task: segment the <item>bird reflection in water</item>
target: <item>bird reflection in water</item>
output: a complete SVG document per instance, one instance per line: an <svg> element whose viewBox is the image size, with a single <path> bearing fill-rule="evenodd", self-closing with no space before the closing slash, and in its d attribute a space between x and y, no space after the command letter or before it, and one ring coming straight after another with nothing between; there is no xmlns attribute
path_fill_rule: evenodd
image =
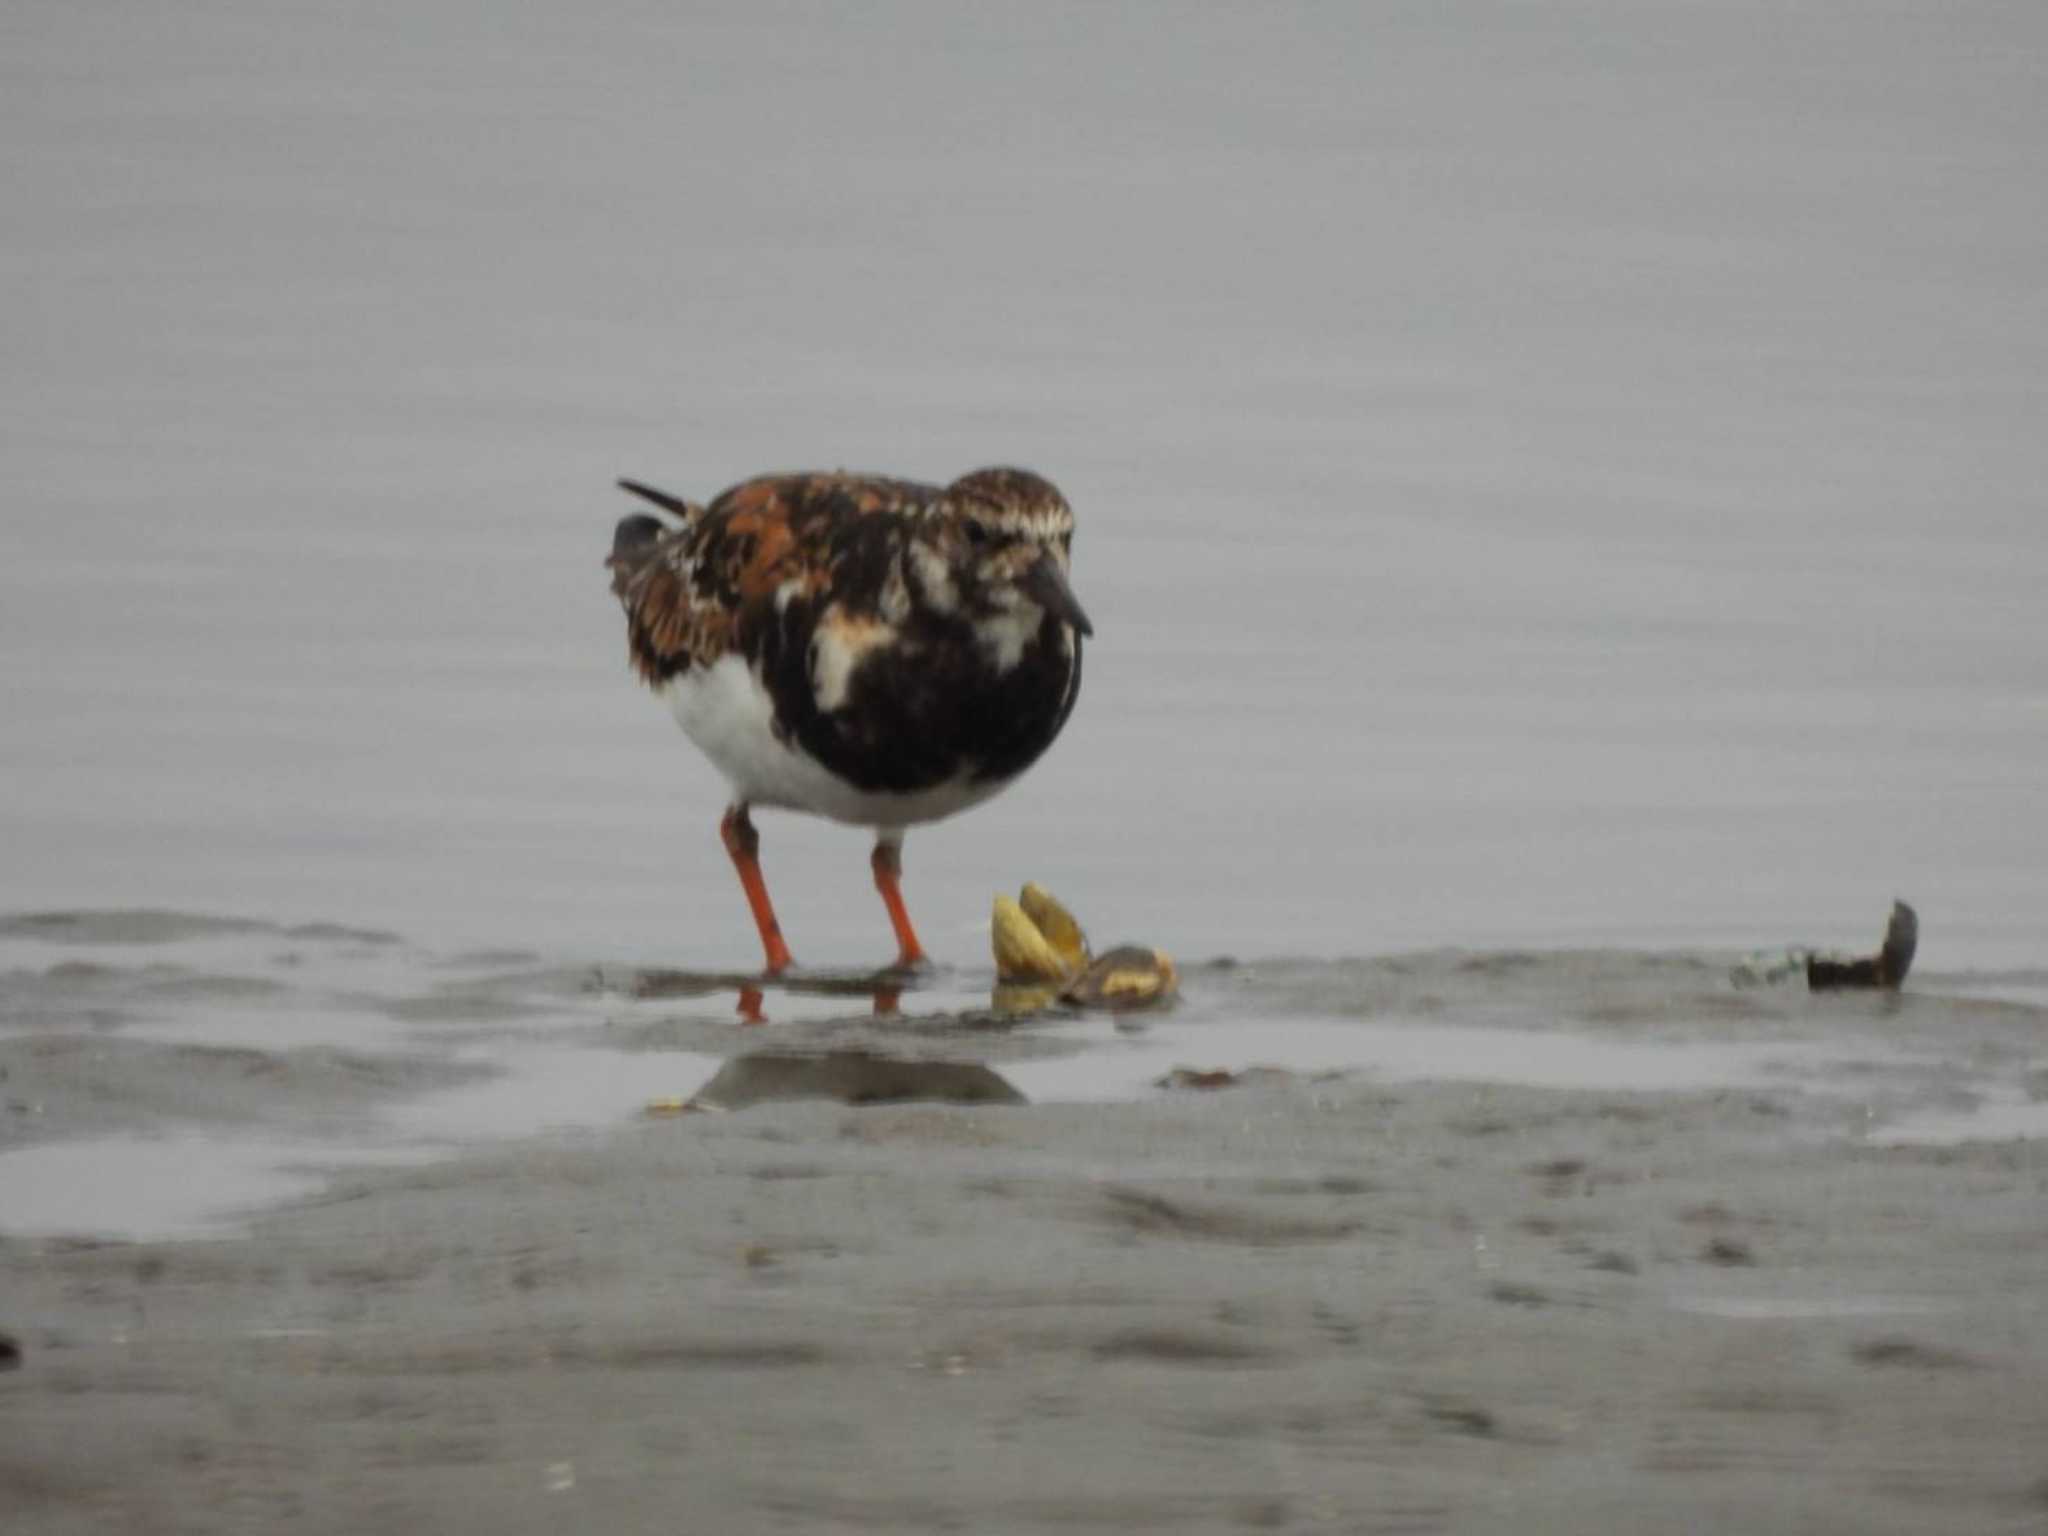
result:
<svg viewBox="0 0 2048 1536"><path fill-rule="evenodd" d="M771 1022L765 1013L765 993L758 985L744 984L738 988L737 1014L744 1024L759 1025ZM901 985L877 980L868 990L873 1016L880 1018L900 1015Z"/></svg>
<svg viewBox="0 0 2048 1536"><path fill-rule="evenodd" d="M651 970L635 973L627 989L637 998L695 998L730 992L737 998L735 1012L743 1024L756 1025L772 1022L767 1010L768 985L758 975L670 970ZM819 972L778 977L772 982L772 990L802 997L867 1000L874 1018L899 1017L905 977L897 970L877 972Z"/></svg>
<svg viewBox="0 0 2048 1536"><path fill-rule="evenodd" d="M1026 1098L997 1072L980 1062L912 1054L899 1056L868 1048L833 1048L790 1045L769 1047L729 1058L707 1084L688 1100L659 1101L649 1109L657 1112L726 1111L775 1100L823 1100L853 1105L924 1102L959 1104L1022 1104ZM955 994L932 997L936 1007L928 1019L906 1020L901 1008L907 980L899 971L783 975L768 983L758 976L676 971L646 971L635 975L630 991L643 998L708 998L723 994L737 999L736 1011L744 1027L770 1023L771 992L783 999L838 1000L849 1019L862 1001L875 1019L896 1019L920 1041L932 1041L1014 1022L994 1007L981 1008ZM921 1027L928 1022L940 1026L935 1033Z"/></svg>

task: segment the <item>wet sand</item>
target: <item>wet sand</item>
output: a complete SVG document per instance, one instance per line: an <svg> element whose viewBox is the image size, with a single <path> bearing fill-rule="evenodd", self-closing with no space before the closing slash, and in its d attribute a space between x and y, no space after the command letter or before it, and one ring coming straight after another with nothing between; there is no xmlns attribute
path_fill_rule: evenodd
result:
<svg viewBox="0 0 2048 1536"><path fill-rule="evenodd" d="M0 1499L10 1532L431 1529L796 1531L1501 1530L2026 1531L2048 1523L2048 1333L2042 1326L2044 1237L2042 1127L2043 976L1926 976L1896 999L1734 985L1725 955L1465 953L1188 967L1183 1005L1140 1022L1087 1015L1005 1022L976 1000L986 976L941 972L879 1019L857 978L766 996L769 1026L740 1026L725 982L511 955L433 956L386 935L91 913L0 932L0 1325L22 1356L0 1379ZM99 1159L55 1214L30 1199L38 1158ZM1172 1064L1239 1075L1213 1092L1154 1087ZM649 1118L646 1102L699 1095L725 1107Z"/></svg>

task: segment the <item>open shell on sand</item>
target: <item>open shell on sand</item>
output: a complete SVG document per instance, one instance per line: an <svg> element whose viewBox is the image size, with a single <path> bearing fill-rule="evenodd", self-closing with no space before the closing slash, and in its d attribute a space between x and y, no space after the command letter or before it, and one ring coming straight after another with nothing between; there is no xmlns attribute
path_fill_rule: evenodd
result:
<svg viewBox="0 0 2048 1536"><path fill-rule="evenodd" d="M1121 1010L1156 1005L1169 999L1177 992L1178 972L1166 952L1146 946L1118 946L1098 957L1091 955L1085 934L1070 912L1044 888L1027 882L1016 899L999 895L993 900L991 940L998 975L997 1004L1007 1011L1026 1012L1060 1001L1082 1006Z"/></svg>

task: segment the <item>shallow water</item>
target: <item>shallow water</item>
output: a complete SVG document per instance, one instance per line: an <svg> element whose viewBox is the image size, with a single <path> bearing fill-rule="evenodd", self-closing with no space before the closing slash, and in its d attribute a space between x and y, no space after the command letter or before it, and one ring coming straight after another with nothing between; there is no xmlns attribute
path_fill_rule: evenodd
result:
<svg viewBox="0 0 2048 1536"><path fill-rule="evenodd" d="M1189 1091L1183 1072L1225 1094L1305 1087L1335 1078L1528 1086L1616 1095L1734 1093L1819 1099L1828 1135L1878 1145L2048 1138L2040 1087L2048 1078L2048 1006L1976 996L1973 976L1948 976L1902 996L1810 995L1798 980L1763 987L1742 980L1742 956L1701 952L1432 951L1339 962L1280 961L1190 965L1173 1006L1128 1014L997 1011L990 969L942 969L914 977L810 973L776 983L518 955L445 956L407 941L170 914L83 912L0 922L0 1063L9 1073L0 1137L0 1231L165 1237L229 1230L262 1204L317 1192L336 1172L427 1160L510 1138L610 1132L651 1113L748 1112L771 1102L1136 1103Z"/></svg>
<svg viewBox="0 0 2048 1536"><path fill-rule="evenodd" d="M0 1151L0 1229L14 1236L71 1235L151 1241L221 1235L263 1207L313 1194L337 1171L402 1160L387 1149L306 1145L283 1137L249 1137L212 1132L170 1136L110 1136Z"/></svg>

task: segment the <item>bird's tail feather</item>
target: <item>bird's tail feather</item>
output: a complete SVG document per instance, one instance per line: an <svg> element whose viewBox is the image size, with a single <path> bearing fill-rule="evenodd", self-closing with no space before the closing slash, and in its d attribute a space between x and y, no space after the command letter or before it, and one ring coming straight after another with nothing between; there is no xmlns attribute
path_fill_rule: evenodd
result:
<svg viewBox="0 0 2048 1536"><path fill-rule="evenodd" d="M646 558L670 528L659 519L642 512L623 517L616 526L613 543L605 564L614 571L614 590L621 593L633 570L644 564ZM624 490L684 519L688 523L702 513L701 507L639 482L621 478L617 483Z"/></svg>
<svg viewBox="0 0 2048 1536"><path fill-rule="evenodd" d="M616 482L620 488L686 520L693 520L704 510L699 506L650 486L630 479L622 478Z"/></svg>

